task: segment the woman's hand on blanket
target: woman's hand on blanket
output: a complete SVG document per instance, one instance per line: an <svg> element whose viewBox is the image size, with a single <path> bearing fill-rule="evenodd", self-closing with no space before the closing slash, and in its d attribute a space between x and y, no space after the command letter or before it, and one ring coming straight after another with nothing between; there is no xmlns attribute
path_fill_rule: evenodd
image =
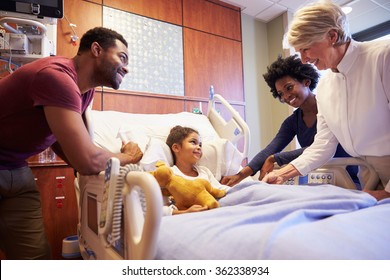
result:
<svg viewBox="0 0 390 280"><path fill-rule="evenodd" d="M192 206L185 210L182 210L174 209L172 213L174 215L178 214L182 214L194 212L198 212L208 210L208 207L206 206L196 205L192 205Z"/></svg>
<svg viewBox="0 0 390 280"><path fill-rule="evenodd" d="M143 155L143 153L137 143L131 142L126 143L122 142L121 153L125 154L131 157L130 163L138 163L141 159Z"/></svg>
<svg viewBox="0 0 390 280"><path fill-rule="evenodd" d="M265 161L260 171L260 172L259 180L262 180L266 174L272 172L274 168L274 164L276 160L275 159L274 155L270 155Z"/></svg>
<svg viewBox="0 0 390 280"><path fill-rule="evenodd" d="M243 180L238 172L237 174L229 176L225 176L221 178L220 182L222 185L226 185L231 187L237 184Z"/></svg>
<svg viewBox="0 0 390 280"><path fill-rule="evenodd" d="M247 177L252 175L253 174L253 170L249 166L245 166L242 170L240 170L237 174L229 176L225 176L221 178L220 182L222 185L226 185L231 187L237 184Z"/></svg>
<svg viewBox="0 0 390 280"><path fill-rule="evenodd" d="M282 184L288 180L288 179L301 175L298 171L293 165L289 164L279 169L271 172L265 175L262 181L271 184Z"/></svg>
<svg viewBox="0 0 390 280"><path fill-rule="evenodd" d="M278 172L273 172L267 173L261 181L264 182L271 184L283 184L285 181L285 179L281 176L276 173Z"/></svg>

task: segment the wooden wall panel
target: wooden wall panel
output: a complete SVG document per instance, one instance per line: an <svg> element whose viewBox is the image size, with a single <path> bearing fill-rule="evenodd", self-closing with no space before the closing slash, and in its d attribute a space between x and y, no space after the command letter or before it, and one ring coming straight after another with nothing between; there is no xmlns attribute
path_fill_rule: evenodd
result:
<svg viewBox="0 0 390 280"><path fill-rule="evenodd" d="M242 47L240 42L220 37L186 28L184 28L184 60L185 90L186 96L208 98L210 85L214 86L215 92L220 94L228 100L237 101L244 101L243 84L242 53Z"/></svg>
<svg viewBox="0 0 390 280"><path fill-rule="evenodd" d="M171 96L169 102L165 100L163 111L170 109L175 110L190 110L195 106L188 107L190 103L185 104L185 100L194 100L195 103L208 100L210 85L214 85L216 93L223 95L230 102L244 102L241 33L240 10L217 0L210 1L198 0L155 0L151 6L148 0L96 0L92 1L78 0L66 0L65 5L65 16L78 26L74 29L80 37L89 29L96 26L102 26L102 4L107 6L164 21L181 25L183 16L187 25L191 27L183 29L185 93L184 97ZM73 57L76 53L78 48L70 43L71 29L66 19L61 19L58 25L57 54L69 57ZM111 94L102 93L95 96L94 109L103 110L117 107L116 99L121 99L124 105L128 98L121 96L110 102ZM131 103L138 102L146 103L149 98L152 105L160 99L149 93L140 93L130 92ZM141 110L148 112L161 109L157 107L149 107L142 105L136 106L131 110L139 112ZM139 96L134 98L133 94ZM172 101L177 98L177 102Z"/></svg>
<svg viewBox="0 0 390 280"><path fill-rule="evenodd" d="M103 5L126 11L155 19L166 22L172 23L178 25L182 25L182 0L130 0L103 0Z"/></svg>
<svg viewBox="0 0 390 280"><path fill-rule="evenodd" d="M103 109L102 106L103 92L100 90L96 90L94 96L92 107L93 110L101 110Z"/></svg>
<svg viewBox="0 0 390 280"><path fill-rule="evenodd" d="M226 7L239 12L241 11L241 8L233 5L226 2L225 2L218 0L206 0L206 1L215 3L221 6Z"/></svg>
<svg viewBox="0 0 390 280"><path fill-rule="evenodd" d="M208 1L190 0L183 0L183 25L190 28L218 35L239 41L241 41L241 15L239 11Z"/></svg>
<svg viewBox="0 0 390 280"><path fill-rule="evenodd" d="M76 56L79 44L79 41L84 33L93 27L102 26L102 6L90 2L79 0L65 0L64 3L64 12L65 18L58 20L57 33L57 55L65 56L70 58ZM74 29L76 33L79 38L75 45L72 44L71 37L73 34L72 30L67 19L72 23L78 25Z"/></svg>
<svg viewBox="0 0 390 280"><path fill-rule="evenodd" d="M146 113L144 114L153 113L159 114L170 113L175 113L182 112L184 107L184 100L169 96L160 96L150 95L146 96L142 95L125 94L117 93L104 93L103 98L103 110L112 110L124 112L135 113Z"/></svg>
<svg viewBox="0 0 390 280"><path fill-rule="evenodd" d="M194 108L199 109L201 108L203 114L207 115L208 101L200 101L190 100L186 100L185 104L185 108L184 110L188 112L193 112Z"/></svg>

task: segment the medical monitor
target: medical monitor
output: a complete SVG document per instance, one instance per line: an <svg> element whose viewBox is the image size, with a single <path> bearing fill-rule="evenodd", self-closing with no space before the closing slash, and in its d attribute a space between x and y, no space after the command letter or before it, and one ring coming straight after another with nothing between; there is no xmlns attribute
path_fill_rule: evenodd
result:
<svg viewBox="0 0 390 280"><path fill-rule="evenodd" d="M39 18L49 17L52 18L62 18L64 13L63 0L0 0L0 10L12 12L28 14L37 16Z"/></svg>

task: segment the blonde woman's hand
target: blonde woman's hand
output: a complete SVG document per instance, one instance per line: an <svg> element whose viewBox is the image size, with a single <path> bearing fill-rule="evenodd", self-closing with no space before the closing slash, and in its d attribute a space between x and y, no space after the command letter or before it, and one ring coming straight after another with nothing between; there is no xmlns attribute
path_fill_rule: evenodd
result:
<svg viewBox="0 0 390 280"><path fill-rule="evenodd" d="M264 178L260 181L265 182L271 184L283 184L285 180L284 179L283 177L277 174L277 172L273 171L264 176Z"/></svg>
<svg viewBox="0 0 390 280"><path fill-rule="evenodd" d="M287 164L287 165L275 171L273 171L265 175L262 181L271 184L282 184L288 180L288 179L301 175L298 171L293 165L289 164Z"/></svg>

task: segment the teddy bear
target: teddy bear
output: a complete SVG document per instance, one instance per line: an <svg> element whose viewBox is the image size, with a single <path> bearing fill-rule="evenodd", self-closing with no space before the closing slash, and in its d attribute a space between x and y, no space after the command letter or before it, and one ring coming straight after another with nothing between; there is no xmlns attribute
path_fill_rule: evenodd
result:
<svg viewBox="0 0 390 280"><path fill-rule="evenodd" d="M216 199L226 196L226 191L217 189L211 186L210 182L204 179L200 179L190 180L174 174L170 167L165 164L165 162L159 161L156 164L156 170L148 172L154 176L162 190L163 195L167 196L172 195L175 202L175 206L180 210L184 210L187 209L193 205L197 205L206 206L210 209L219 207L219 203Z"/></svg>

